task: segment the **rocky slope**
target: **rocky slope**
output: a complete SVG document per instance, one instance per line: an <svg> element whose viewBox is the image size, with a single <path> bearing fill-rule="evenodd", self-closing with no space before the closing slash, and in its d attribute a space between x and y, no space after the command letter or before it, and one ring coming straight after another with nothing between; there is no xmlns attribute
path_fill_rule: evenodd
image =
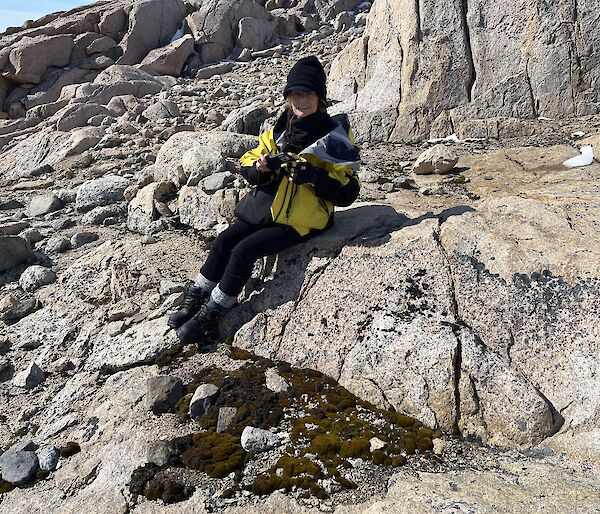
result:
<svg viewBox="0 0 600 514"><path fill-rule="evenodd" d="M506 81L507 63L490 56L490 28L507 22L486 3L439 6L378 1L373 5L331 0L289 3L212 1L123 1L96 4L31 22L0 37L4 120L0 120L0 511L195 512L285 512L596 511L600 501L599 468L600 387L599 162L572 169L561 164L588 144L600 155L600 120L593 109L596 65L560 38L524 43L574 12L577 44L594 36L593 15L584 2L561 14L534 17L527 7L507 33L515 53L528 48L528 57ZM198 270L214 236L232 220L234 204L248 189L235 173L238 157L255 143L257 132L280 110L282 82L293 61L317 53L331 72L331 97L346 100L331 109L349 109L362 145L362 195L353 207L339 210L332 231L258 265L236 308L220 320L219 333L202 353L180 345L164 320L181 299L184 283ZM204 429L225 457L212 462L225 476L194 459ZM563 84L544 56L549 47L572 57L571 83ZM270 431L256 433L259 449L242 434L246 425ZM207 396L200 383L217 383L220 393ZM447 25L455 27L451 42L438 36ZM454 79L427 85L435 72ZM390 136L417 142L380 142ZM278 407L255 409L275 398ZM541 69L553 79L539 85ZM575 71L592 89L585 93ZM573 102L560 100L566 87ZM427 141L430 131L445 139Z"/></svg>

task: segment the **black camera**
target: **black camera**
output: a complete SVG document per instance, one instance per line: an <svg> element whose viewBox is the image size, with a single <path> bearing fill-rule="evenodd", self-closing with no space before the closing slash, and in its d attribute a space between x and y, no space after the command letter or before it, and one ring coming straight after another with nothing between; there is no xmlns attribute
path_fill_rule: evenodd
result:
<svg viewBox="0 0 600 514"><path fill-rule="evenodd" d="M293 161L295 157L291 154L283 152L281 152L274 155L269 155L266 160L268 168L274 171L280 169L283 165Z"/></svg>

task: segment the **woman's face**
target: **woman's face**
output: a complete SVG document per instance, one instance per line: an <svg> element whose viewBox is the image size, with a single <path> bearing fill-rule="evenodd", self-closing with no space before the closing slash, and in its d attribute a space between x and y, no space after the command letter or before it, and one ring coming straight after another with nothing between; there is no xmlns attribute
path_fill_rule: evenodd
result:
<svg viewBox="0 0 600 514"><path fill-rule="evenodd" d="M288 93L288 98L290 101L294 115L300 118L310 115L317 112L319 103L318 95L314 91L306 92L293 90Z"/></svg>

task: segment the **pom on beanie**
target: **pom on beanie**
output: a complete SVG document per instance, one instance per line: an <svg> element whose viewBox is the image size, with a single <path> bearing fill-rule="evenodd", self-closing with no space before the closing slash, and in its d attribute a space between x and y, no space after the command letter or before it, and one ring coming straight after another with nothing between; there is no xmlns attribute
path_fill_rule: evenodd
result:
<svg viewBox="0 0 600 514"><path fill-rule="evenodd" d="M313 56L309 56L301 59L293 65L287 77L287 82L284 91L284 97L287 97L288 93L293 90L307 91L315 91L320 99L326 102L326 77L324 69L317 57Z"/></svg>

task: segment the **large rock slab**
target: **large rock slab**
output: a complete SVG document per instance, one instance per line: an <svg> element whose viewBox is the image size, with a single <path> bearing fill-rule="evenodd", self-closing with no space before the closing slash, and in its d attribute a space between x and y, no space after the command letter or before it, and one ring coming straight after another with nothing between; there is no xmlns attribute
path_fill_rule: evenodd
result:
<svg viewBox="0 0 600 514"><path fill-rule="evenodd" d="M74 44L72 36L66 35L25 37L11 48L4 76L12 81L22 84L38 84L41 80L42 76L49 67L62 67L68 64Z"/></svg>
<svg viewBox="0 0 600 514"><path fill-rule="evenodd" d="M269 12L259 4L251 0L211 0L201 3L198 10L186 18L197 45L200 49L199 54L203 64L219 61L228 56L236 45L237 31L232 27L237 27L242 18L253 18L261 20L272 20L273 18Z"/></svg>
<svg viewBox="0 0 600 514"><path fill-rule="evenodd" d="M188 34L161 48L154 49L142 60L140 68L145 71L159 75L181 76L183 66L188 58L194 52L194 40L192 36Z"/></svg>
<svg viewBox="0 0 600 514"><path fill-rule="evenodd" d="M127 32L120 43L123 53L117 64L130 65L140 63L148 54L152 50L168 43L187 13L184 4L179 0L143 0L134 4L129 16L129 27Z"/></svg>
<svg viewBox="0 0 600 514"><path fill-rule="evenodd" d="M147 363L151 363L179 344L180 344L174 332L167 327L167 316L154 319L138 324L128 329L123 333L115 337L106 332L101 333L95 340L94 347L85 364L85 369L91 371L97 370L116 371Z"/></svg>
<svg viewBox="0 0 600 514"><path fill-rule="evenodd" d="M520 0L510 6L510 22L505 17L507 13L505 6L480 0L469 6L459 3L449 5L429 0L416 3L387 1L373 3L364 35L343 49L333 62L330 75L330 89L343 104L335 108L356 113L355 131L360 139L366 138L415 140L428 138L433 124L441 116L450 116L455 128L467 119L483 120L493 118L535 119L538 115L553 118L597 113L599 107L597 86L600 72L589 48L590 41L599 41L600 34L588 4L555 4L541 16L536 5ZM576 62L573 73L564 73L570 62ZM559 27L565 27L561 37L553 37L560 31ZM591 91L581 83L593 85ZM576 39L581 46L571 44Z"/></svg>

